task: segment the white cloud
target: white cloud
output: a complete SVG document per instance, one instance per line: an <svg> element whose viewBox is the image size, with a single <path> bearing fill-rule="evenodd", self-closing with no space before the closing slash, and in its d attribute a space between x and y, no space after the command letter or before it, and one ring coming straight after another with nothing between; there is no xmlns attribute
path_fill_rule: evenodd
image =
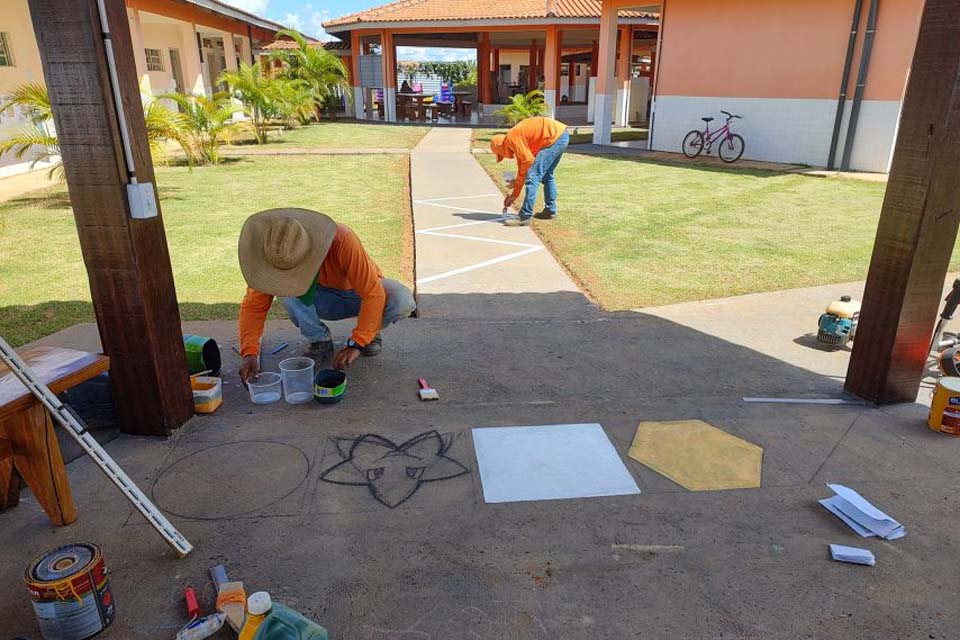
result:
<svg viewBox="0 0 960 640"><path fill-rule="evenodd" d="M303 31L303 22L301 16L297 14L287 12L281 21L284 25L293 29L297 31Z"/></svg>
<svg viewBox="0 0 960 640"><path fill-rule="evenodd" d="M270 0L226 0L227 4L248 12L263 15L269 6Z"/></svg>
<svg viewBox="0 0 960 640"><path fill-rule="evenodd" d="M326 40L333 38L325 31L322 24L332 18L330 11L326 9L321 10L312 12L310 19L310 23L313 30L312 35L321 39Z"/></svg>

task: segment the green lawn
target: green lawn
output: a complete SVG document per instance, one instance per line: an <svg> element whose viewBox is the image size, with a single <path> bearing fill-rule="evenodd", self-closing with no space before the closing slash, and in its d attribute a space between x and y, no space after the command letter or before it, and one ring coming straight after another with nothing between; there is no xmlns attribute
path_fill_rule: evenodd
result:
<svg viewBox="0 0 960 640"><path fill-rule="evenodd" d="M290 148L349 148L353 149L384 148L412 149L426 134L431 128L427 126L372 124L349 121L325 121L295 129L269 134L269 143L263 148L282 148L280 145ZM243 133L231 137L231 146L240 146L255 145L252 133Z"/></svg>
<svg viewBox="0 0 960 640"><path fill-rule="evenodd" d="M624 128L613 130L611 136L612 142L619 142L639 140L647 140L649 131L645 128ZM506 129L477 128L473 130L472 143L473 148L487 149L493 135L506 133ZM570 144L592 143L593 138L592 127L572 127L568 129L570 133Z"/></svg>
<svg viewBox="0 0 960 640"><path fill-rule="evenodd" d="M158 167L156 175L182 315L185 320L234 318L245 289L237 259L237 237L245 217L260 210L285 205L319 210L352 227L386 275L412 283L411 224L406 190L408 167L406 156L293 156L234 159L216 167L199 167L189 171L183 167ZM64 186L55 186L0 204L0 334L16 346L74 324L94 320L76 229Z"/></svg>
<svg viewBox="0 0 960 640"><path fill-rule="evenodd" d="M848 179L819 178L771 172L706 167L567 153L556 171L560 191L558 219L535 224L538 234L588 293L606 309L617 310L862 279L866 277L885 185ZM476 157L498 182L507 163L496 165L492 156ZM955 256L953 266L960 266Z"/></svg>

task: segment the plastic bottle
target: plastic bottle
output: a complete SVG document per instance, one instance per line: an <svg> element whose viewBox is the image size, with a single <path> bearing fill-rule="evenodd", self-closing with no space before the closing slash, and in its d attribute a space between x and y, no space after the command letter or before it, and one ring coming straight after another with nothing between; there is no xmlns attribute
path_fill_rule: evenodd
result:
<svg viewBox="0 0 960 640"><path fill-rule="evenodd" d="M223 627L226 616L220 612L197 620L189 624L178 632L175 640L204 640L218 631Z"/></svg>
<svg viewBox="0 0 960 640"><path fill-rule="evenodd" d="M265 592L255 592L248 597L247 602L247 614L242 628L239 634L238 640L252 640L257 636L257 632L271 611L272 603L269 593Z"/></svg>
<svg viewBox="0 0 960 640"><path fill-rule="evenodd" d="M265 619L260 624L254 640L328 640L328 633L323 627L284 605L278 603L273 605ZM241 640L245 639L241 635Z"/></svg>

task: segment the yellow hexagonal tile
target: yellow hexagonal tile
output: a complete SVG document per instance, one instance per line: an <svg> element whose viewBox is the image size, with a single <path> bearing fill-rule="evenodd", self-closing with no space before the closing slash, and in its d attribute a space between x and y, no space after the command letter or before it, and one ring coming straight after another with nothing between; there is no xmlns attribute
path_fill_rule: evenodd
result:
<svg viewBox="0 0 960 640"><path fill-rule="evenodd" d="M760 487L763 449L699 420L640 423L629 451L630 457L692 491L718 490Z"/></svg>

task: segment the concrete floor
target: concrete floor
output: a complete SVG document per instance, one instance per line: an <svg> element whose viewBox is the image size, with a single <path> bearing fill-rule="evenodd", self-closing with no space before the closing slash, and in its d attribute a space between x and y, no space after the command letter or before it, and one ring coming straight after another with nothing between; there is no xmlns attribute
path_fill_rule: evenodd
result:
<svg viewBox="0 0 960 640"><path fill-rule="evenodd" d="M190 322L187 331L217 338L225 355L226 404L213 416L197 417L170 439L121 436L106 447L197 547L191 556L179 561L85 457L68 466L80 519L67 529L53 529L30 497L0 519L0 637L39 638L20 576L32 556L70 540L93 540L104 548L118 605L119 619L104 638L170 639L184 620L181 590L193 584L208 608L213 598L205 570L221 562L252 591L262 589L325 625L333 638L352 640L666 638L830 639L957 638L960 622L955 579L960 571L960 503L955 488L960 470L960 441L926 430L922 404L890 408L744 405L741 396L822 396L839 394L847 353L820 351L806 341L821 309L843 286L628 313L604 314L584 306L576 293L430 294L422 303L445 314L406 321L385 332L385 349L377 359L363 359L351 372L347 396L339 406L251 406L237 382L232 322ZM550 424L599 421L643 490L640 496L492 505L484 504L469 430L474 426ZM625 456L638 421L700 418L765 449L761 489L690 493ZM432 429L448 436L448 455L470 473L426 484L393 509L377 501L366 487L329 484L319 476L342 459L336 441L373 432L397 444ZM853 486L906 525L908 537L892 542L860 539L815 501L830 494L826 481ZM873 569L829 561L828 542L867 547L878 555ZM43 341L93 350L98 344L95 327L82 324ZM292 341L291 350L265 359L268 368L303 344L285 321L273 321L264 344ZM441 392L440 403L419 403L415 378L423 375ZM334 332L343 337L350 326L340 322Z"/></svg>

